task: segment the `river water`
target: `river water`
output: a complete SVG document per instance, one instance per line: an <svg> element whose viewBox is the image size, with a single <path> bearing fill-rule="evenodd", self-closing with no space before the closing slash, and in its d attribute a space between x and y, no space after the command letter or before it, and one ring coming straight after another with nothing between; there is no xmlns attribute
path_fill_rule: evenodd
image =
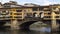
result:
<svg viewBox="0 0 60 34"><path fill-rule="evenodd" d="M59 31L55 32L51 32L51 28L49 27L43 27L39 28L30 28L30 30L7 30L3 29L5 30L1 29L3 30L0 29L0 34L59 34Z"/></svg>

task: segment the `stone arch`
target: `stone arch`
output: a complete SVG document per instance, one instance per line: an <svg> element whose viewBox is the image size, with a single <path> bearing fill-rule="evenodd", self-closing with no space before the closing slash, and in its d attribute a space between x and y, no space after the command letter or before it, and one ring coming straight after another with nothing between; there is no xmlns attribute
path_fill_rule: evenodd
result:
<svg viewBox="0 0 60 34"><path fill-rule="evenodd" d="M32 23L37 23L39 21L28 21L26 22L25 22L20 25L19 26L21 30L29 30L30 25L34 24ZM44 24L51 25L51 24L47 22L48 23L43 22ZM42 22L42 21L41 20L41 22Z"/></svg>
<svg viewBox="0 0 60 34"><path fill-rule="evenodd" d="M38 16L36 12L34 14L33 12L33 17L37 17Z"/></svg>
<svg viewBox="0 0 60 34"><path fill-rule="evenodd" d="M1 20L0 21L0 30L5 28L3 26L5 23L5 21Z"/></svg>
<svg viewBox="0 0 60 34"><path fill-rule="evenodd" d="M29 22L25 22L20 25L20 29L23 30L29 30L29 26L34 23L38 21L27 21Z"/></svg>
<svg viewBox="0 0 60 34"><path fill-rule="evenodd" d="M6 24L8 22L9 24L10 20L0 20L0 29L5 29L7 27L5 26L3 25Z"/></svg>

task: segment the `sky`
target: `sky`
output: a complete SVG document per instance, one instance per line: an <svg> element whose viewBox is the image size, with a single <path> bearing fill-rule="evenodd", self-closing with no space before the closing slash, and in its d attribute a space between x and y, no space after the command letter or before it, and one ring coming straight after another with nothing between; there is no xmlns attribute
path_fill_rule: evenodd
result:
<svg viewBox="0 0 60 34"><path fill-rule="evenodd" d="M60 0L0 0L0 2L5 3L10 1L14 1L19 2L17 3L22 5L26 3L32 3L40 5L45 5L56 4L60 4Z"/></svg>

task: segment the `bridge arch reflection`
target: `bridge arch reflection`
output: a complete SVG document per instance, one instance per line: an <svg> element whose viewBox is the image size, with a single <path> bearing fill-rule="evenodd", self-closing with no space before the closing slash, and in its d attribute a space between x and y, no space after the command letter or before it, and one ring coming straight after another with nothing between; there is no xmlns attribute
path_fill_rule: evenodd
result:
<svg viewBox="0 0 60 34"><path fill-rule="evenodd" d="M20 25L19 25L21 30L29 30L30 29L30 25L35 24L33 23L41 22L48 25L49 26L51 26L51 20L45 21L46 20L42 21L38 21L36 20L34 21L33 19L32 21L28 21L23 23Z"/></svg>

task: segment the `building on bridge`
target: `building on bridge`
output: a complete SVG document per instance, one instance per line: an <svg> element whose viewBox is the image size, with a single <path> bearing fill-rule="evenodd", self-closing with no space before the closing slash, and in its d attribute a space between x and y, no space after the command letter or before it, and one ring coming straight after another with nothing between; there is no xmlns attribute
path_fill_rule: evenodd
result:
<svg viewBox="0 0 60 34"><path fill-rule="evenodd" d="M36 17L40 19L43 18L43 21L46 22L50 21L51 22L52 21L53 23L55 19L56 22L56 19L58 23L60 19L60 11L59 13L60 9L60 5L54 5L42 6L35 4L31 3L27 3L23 5L19 5L18 3L14 1L9 1L11 2L3 3L5 4L0 3L0 22L4 21L5 22L10 22L11 23L15 20L24 20L26 18L35 18L33 17L37 18Z"/></svg>
<svg viewBox="0 0 60 34"><path fill-rule="evenodd" d="M24 19L26 17L41 17L41 15L39 14L43 13L43 8L45 7L42 7L39 5L34 4L30 3L31 4L25 3L27 4L21 5L17 4L17 2L11 1L3 4L2 3L2 7L0 9L0 20L8 19L6 20L11 19ZM0 3L0 5L1 5L1 4ZM42 9L41 10L41 8L42 8Z"/></svg>
<svg viewBox="0 0 60 34"><path fill-rule="evenodd" d="M51 23L52 20L56 20L56 22L59 22L60 18L59 14L60 14L59 10L60 12L60 5L58 4L53 4L55 5L50 5L47 7L45 8L44 6L44 18L42 19L47 20L49 20Z"/></svg>

